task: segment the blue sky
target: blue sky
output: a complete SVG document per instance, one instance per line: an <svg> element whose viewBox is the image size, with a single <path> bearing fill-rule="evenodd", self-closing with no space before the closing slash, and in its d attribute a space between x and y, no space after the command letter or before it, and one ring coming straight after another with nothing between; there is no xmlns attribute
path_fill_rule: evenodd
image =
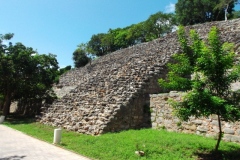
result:
<svg viewBox="0 0 240 160"><path fill-rule="evenodd" d="M124 27L144 21L151 15L159 11L166 12L171 12L177 0L0 0L0 12L1 10L0 19L0 34L11 33L15 33L14 38L10 41L15 42L22 42L25 46L30 47L42 54L46 54L51 53L57 55L57 59L60 67L64 67L68 65L73 65L72 54L77 47L78 44L88 42L93 34L106 33L110 28L114 29L120 27Z"/></svg>

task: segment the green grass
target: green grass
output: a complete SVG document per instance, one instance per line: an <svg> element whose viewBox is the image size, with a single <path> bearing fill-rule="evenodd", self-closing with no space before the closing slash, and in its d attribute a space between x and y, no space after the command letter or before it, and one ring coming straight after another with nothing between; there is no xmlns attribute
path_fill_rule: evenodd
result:
<svg viewBox="0 0 240 160"><path fill-rule="evenodd" d="M60 146L91 158L103 160L121 160L142 159L140 160L148 159L152 160L156 159L161 160L179 160L202 159L206 160L209 159L218 159L235 160L240 159L240 144L221 142L220 147L220 152L217 154L211 151L215 148L216 140L200 136L170 132L163 130L143 129L141 130L131 130L118 133L110 133L99 136L95 136L85 135L73 132L70 132L63 130L62 137L62 142ZM53 127L43 125L28 119L29 120L14 120L6 121L4 124L10 127L18 130L30 135L51 143L53 142ZM136 150L141 150L145 152L145 155L141 157L135 154Z"/></svg>

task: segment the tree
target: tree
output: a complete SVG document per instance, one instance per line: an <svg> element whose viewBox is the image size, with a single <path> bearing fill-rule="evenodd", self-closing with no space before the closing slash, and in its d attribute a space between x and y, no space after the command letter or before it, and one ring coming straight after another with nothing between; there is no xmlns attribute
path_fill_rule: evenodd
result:
<svg viewBox="0 0 240 160"><path fill-rule="evenodd" d="M107 49L108 47L103 45L103 38L107 35L103 33L98 33L100 34L94 35L92 36L90 41L87 43L87 47L90 53L95 55L98 56L102 56L106 54L107 54Z"/></svg>
<svg viewBox="0 0 240 160"><path fill-rule="evenodd" d="M101 43L101 45L105 48L105 52L104 55L112 52L117 50L115 45L114 44L114 30L110 29L109 29L108 33L103 36L101 40L102 45Z"/></svg>
<svg viewBox="0 0 240 160"><path fill-rule="evenodd" d="M233 49L233 44L226 43L222 44L219 39L217 27L213 27L210 32L208 38L208 43L204 43L199 37L195 31L190 31L191 45L188 45L189 43L184 32L184 28L181 27L179 31L179 38L183 51L187 51L187 53L173 55L176 62L168 65L169 71L166 80L162 79L159 79L159 84L165 88L182 90L186 92L182 102L173 102L172 104L177 116L182 120L186 120L191 116L200 117L202 116L207 117L212 114L216 114L218 118L219 132L218 140L215 149L217 152L223 134L221 126L221 120L230 121L237 121L240 117L240 107L238 103L232 99L231 83L240 79L240 64L234 64L234 59L235 55Z"/></svg>
<svg viewBox="0 0 240 160"><path fill-rule="evenodd" d="M238 1L239 0L220 0L220 3L216 5L214 9L216 10L220 10L221 12L222 8L224 10L225 20L226 22L228 18L228 16L229 6L230 8L232 4L233 6L235 2L237 5ZM232 18L234 15L234 13L230 15L229 18Z"/></svg>
<svg viewBox="0 0 240 160"><path fill-rule="evenodd" d="M235 19L240 18L240 11L234 11L233 14L233 19Z"/></svg>
<svg viewBox="0 0 240 160"><path fill-rule="evenodd" d="M222 7L216 7L221 5L218 4L221 4L223 0L218 0L214 1L208 0L178 0L175 7L176 11L175 10L178 22L182 25L190 25L194 24L207 22L211 21L224 20L225 16L225 13ZM228 5L227 12L229 13L229 17L231 17L234 6L234 2L230 1Z"/></svg>
<svg viewBox="0 0 240 160"><path fill-rule="evenodd" d="M58 64L57 60L55 55L51 54L47 55L44 54L40 55L30 47L26 47L21 43L16 43L14 46L10 41L9 45L3 45L1 42L0 53L0 92L3 96L3 115L6 116L8 115L11 103L14 100L21 100L40 99L47 96L49 92L48 92L51 88L54 80L57 74ZM14 34L3 35L3 39L9 40Z"/></svg>
<svg viewBox="0 0 240 160"><path fill-rule="evenodd" d="M147 32L145 28L145 22L146 21L135 24L131 25L129 29L129 33L126 38L128 39L132 39L130 40L134 43L132 44L137 44L141 43L146 42L146 38Z"/></svg>
<svg viewBox="0 0 240 160"><path fill-rule="evenodd" d="M3 108L3 96L0 92L0 112Z"/></svg>
<svg viewBox="0 0 240 160"><path fill-rule="evenodd" d="M233 19L240 18L240 11L234 11L233 14Z"/></svg>
<svg viewBox="0 0 240 160"><path fill-rule="evenodd" d="M145 36L147 41L150 41L161 37L168 33L172 32L173 27L176 26L175 18L173 14L165 14L161 12L157 12L157 13L150 16L144 23L144 27L146 31L146 35Z"/></svg>
<svg viewBox="0 0 240 160"><path fill-rule="evenodd" d="M65 73L70 70L71 70L71 65L69 65L63 68L60 68L59 71L59 75L61 75Z"/></svg>
<svg viewBox="0 0 240 160"><path fill-rule="evenodd" d="M71 65L69 65L63 68L61 68L57 71L57 75L54 81L54 83L58 84L59 83L59 79L61 75L69 71L70 69L71 71Z"/></svg>
<svg viewBox="0 0 240 160"><path fill-rule="evenodd" d="M0 53L3 52L5 51L3 50L5 50L7 46L4 44L3 45L3 41L10 40L13 36L15 34L11 33L9 33L4 35L0 34ZM1 91L0 89L0 112L3 108L3 103L4 97L2 92Z"/></svg>
<svg viewBox="0 0 240 160"><path fill-rule="evenodd" d="M74 66L78 68L81 67L85 66L90 60L90 59L87 55L86 45L82 43L83 44L78 45L78 47L73 53Z"/></svg>
<svg viewBox="0 0 240 160"><path fill-rule="evenodd" d="M110 29L109 29L108 33L100 33L92 36L90 40L87 44L87 52L97 56L102 56L120 49L126 48L133 45L144 42L150 41L163 36L168 33L172 31L176 24L175 16L172 14L166 14L159 12L157 13L152 15L145 21L122 28Z"/></svg>

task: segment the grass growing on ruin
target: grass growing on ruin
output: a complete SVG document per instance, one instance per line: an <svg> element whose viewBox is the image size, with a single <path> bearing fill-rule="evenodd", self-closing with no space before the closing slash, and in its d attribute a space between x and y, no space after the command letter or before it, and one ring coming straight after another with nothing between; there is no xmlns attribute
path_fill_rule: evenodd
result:
<svg viewBox="0 0 240 160"><path fill-rule="evenodd" d="M195 135L184 134L169 132L163 130L144 129L140 130L131 130L118 133L110 133L99 136L93 136L80 134L73 132L63 131L61 146L78 153L94 159L109 160L134 159L152 159L175 160L206 159L216 157L213 159L239 159L240 155L240 145L238 144L222 142L220 145L220 154L214 154L211 152L216 144L216 140ZM6 125L30 135L51 143L53 140L53 127L46 126L30 120L18 121L14 120L3 123ZM138 150L144 151L145 155L141 157L134 153Z"/></svg>

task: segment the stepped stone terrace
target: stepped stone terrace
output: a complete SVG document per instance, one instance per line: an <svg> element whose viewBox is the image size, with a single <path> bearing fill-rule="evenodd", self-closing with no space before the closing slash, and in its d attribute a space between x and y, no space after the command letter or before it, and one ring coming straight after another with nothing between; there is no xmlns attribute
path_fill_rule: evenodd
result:
<svg viewBox="0 0 240 160"><path fill-rule="evenodd" d="M173 32L162 38L157 39L147 43L140 44L124 49L117 51L99 58L86 66L81 68L73 69L60 77L60 82L54 88L58 98L49 106L43 107L43 113L40 122L46 124L82 133L96 135L108 132L113 132L130 129L137 129L145 127L152 127L150 108L150 94L155 94L163 92L157 82L157 78L164 78L167 72L166 68L166 64L171 60L171 56L176 53L182 53L177 38L177 33ZM206 39L209 31L212 26L216 26L219 28L221 40L225 42L232 42L236 45L235 50L236 54L240 55L240 18L234 20L208 23L186 27L187 32L191 29L195 29L199 34L202 39Z"/></svg>

